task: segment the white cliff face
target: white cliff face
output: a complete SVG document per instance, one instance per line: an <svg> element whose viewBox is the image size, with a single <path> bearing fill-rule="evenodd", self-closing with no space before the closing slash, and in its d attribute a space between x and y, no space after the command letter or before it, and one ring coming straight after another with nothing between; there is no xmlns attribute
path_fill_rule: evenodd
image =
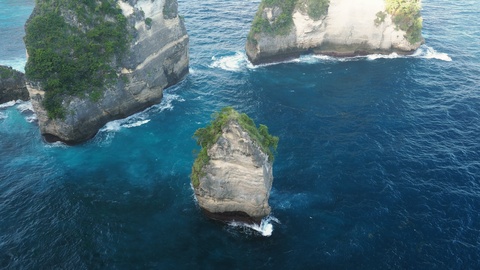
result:
<svg viewBox="0 0 480 270"><path fill-rule="evenodd" d="M292 15L294 25L289 34L273 36L263 33L256 33L254 44L248 40L246 48L249 59L254 63L269 62L278 58L296 57L300 54L311 50L316 53L346 56L369 53L389 53L393 51L410 52L418 48L422 43L411 44L405 37L406 33L395 26L390 15L386 15L384 22L377 25L374 23L378 12L385 11L385 0L358 1L354 0L331 0L327 15L318 20L314 20L305 13L296 7Z"/></svg>
<svg viewBox="0 0 480 270"><path fill-rule="evenodd" d="M60 140L69 143L76 143L84 141L92 137L109 121L129 116L150 106L160 102L163 95L163 89L176 83L188 73L188 43L189 39L182 19L178 16L176 0L119 0L118 4L127 19L129 26L135 29L131 43L120 66L117 66L118 74L124 77L112 85L106 86L100 99L95 101L88 97L64 97L63 106L68 112L64 119L50 119L42 105L45 93L40 87L33 82L26 81L34 109L37 114L41 132L47 140L52 141ZM168 15L165 15L164 8L168 4ZM147 26L146 19L151 18L151 24Z"/></svg>
<svg viewBox="0 0 480 270"><path fill-rule="evenodd" d="M204 167L205 175L200 178L199 186L195 188L195 194L201 208L212 214L220 216L224 214L234 219L236 214L245 214L254 220L258 220L266 216L270 213L270 207L268 201L273 179L272 168L272 164L268 159L268 155L262 152L260 148L253 142L248 133L244 131L236 121L230 121L228 125L223 128L223 132L219 140L207 151L210 158L209 164Z"/></svg>

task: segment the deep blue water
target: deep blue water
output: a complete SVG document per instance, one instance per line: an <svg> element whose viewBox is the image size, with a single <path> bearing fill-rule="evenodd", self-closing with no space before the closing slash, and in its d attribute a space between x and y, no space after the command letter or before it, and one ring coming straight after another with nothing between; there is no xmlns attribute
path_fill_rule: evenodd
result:
<svg viewBox="0 0 480 270"><path fill-rule="evenodd" d="M244 54L245 37L259 1L193 1L179 0L180 9L185 18L190 37L191 73L181 84L167 90L163 103L128 119L110 123L91 141L75 147L43 143L28 103L0 104L0 269L309 269L480 269L480 24L477 19L480 9L477 1L423 1L424 33L426 44L412 57L370 57L347 59L305 56L299 61L255 68L247 64ZM281 137L274 168L274 182L270 203L277 222L271 221L274 231L269 238L250 229L223 225L206 219L195 204L189 178L196 145L192 137L195 130L209 122L211 114L226 105L231 105L269 127L270 132ZM20 70L26 58L22 42L23 24L33 7L33 0L15 1L0 0L0 64L13 64Z"/></svg>

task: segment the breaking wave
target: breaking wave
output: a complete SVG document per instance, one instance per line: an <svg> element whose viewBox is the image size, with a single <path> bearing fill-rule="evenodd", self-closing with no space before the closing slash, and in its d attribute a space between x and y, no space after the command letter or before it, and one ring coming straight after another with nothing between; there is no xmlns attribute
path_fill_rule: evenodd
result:
<svg viewBox="0 0 480 270"><path fill-rule="evenodd" d="M34 111L32 103L30 101L26 101L26 102L21 101L16 103L18 104L17 108L21 113L26 115L25 118L27 122L32 123L36 121L37 121L37 116Z"/></svg>
<svg viewBox="0 0 480 270"><path fill-rule="evenodd" d="M37 120L37 116L34 112L33 107L31 102L29 101L15 100L17 101L11 101L1 104L0 105L0 110L4 110L9 108L14 107L23 114L25 115L25 120L30 123L32 123L36 121ZM0 119L5 119L9 117L6 113L0 112Z"/></svg>
<svg viewBox="0 0 480 270"><path fill-rule="evenodd" d="M130 116L126 118L112 121L107 123L99 132L115 132L119 131L124 128L132 128L141 126L146 124L152 121L149 119L151 115L162 112L166 110L171 110L174 108L173 101L183 102L185 100L178 95L165 93L161 102L161 103L148 108L143 111Z"/></svg>
<svg viewBox="0 0 480 270"><path fill-rule="evenodd" d="M209 67L222 69L227 71L238 72L247 69L255 69L260 67L264 67L288 63L292 63L315 64L325 62L335 62L358 61L366 60L371 61L379 59L390 59L409 58L428 59L432 59L450 62L453 59L446 53L439 52L432 48L426 45L423 45L411 55L400 55L394 52L390 54L372 54L364 56L346 57L335 57L324 55L303 55L298 58L273 63L263 64L255 66L250 63L245 53L236 51L234 55L220 56L222 57L212 56L212 62Z"/></svg>
<svg viewBox="0 0 480 270"><path fill-rule="evenodd" d="M0 109L4 109L15 106L19 101L11 101L1 104L0 105Z"/></svg>
<svg viewBox="0 0 480 270"><path fill-rule="evenodd" d="M244 52L237 52L233 55L219 57L215 56L212 57L212 61L213 61L210 66L212 68L219 68L228 71L240 71L246 67L250 63L247 58Z"/></svg>
<svg viewBox="0 0 480 270"><path fill-rule="evenodd" d="M273 216L272 217L271 215L266 217L262 220L260 224L251 224L240 222L230 222L229 225L230 227L245 229L246 234L254 232L260 234L263 236L268 237L272 235L273 231L273 223L281 224L279 220Z"/></svg>

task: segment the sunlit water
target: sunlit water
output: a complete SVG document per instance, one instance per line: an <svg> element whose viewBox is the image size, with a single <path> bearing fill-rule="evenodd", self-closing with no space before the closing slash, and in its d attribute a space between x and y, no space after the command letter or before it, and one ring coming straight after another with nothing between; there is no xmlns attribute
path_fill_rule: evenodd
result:
<svg viewBox="0 0 480 270"><path fill-rule="evenodd" d="M319 56L303 56L298 60L272 65L253 67L247 62L244 51L245 38L259 1L178 1L190 35L191 74L180 84L167 90L162 103L134 116L107 124L92 141L75 147L43 143L29 103L15 102L0 105L0 268L15 269L298 269L480 269L480 78L480 24L477 19L480 9L477 1L423 1L425 44L413 56L381 55L341 59ZM210 221L204 217L195 202L189 178L196 145L192 137L194 131L208 122L212 113L228 105L248 114L258 123L264 123L280 140L274 167L274 182L270 200L272 214L260 226L226 225ZM15 1L2 0L0 4L0 63L24 69L23 25L33 6L33 0Z"/></svg>

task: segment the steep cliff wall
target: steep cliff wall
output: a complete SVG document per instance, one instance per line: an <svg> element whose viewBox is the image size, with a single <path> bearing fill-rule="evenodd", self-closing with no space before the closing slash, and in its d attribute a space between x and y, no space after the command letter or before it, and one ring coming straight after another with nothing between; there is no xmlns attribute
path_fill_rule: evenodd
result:
<svg viewBox="0 0 480 270"><path fill-rule="evenodd" d="M48 141L60 140L69 143L78 143L93 137L99 129L109 121L125 117L160 102L164 88L176 83L188 73L188 36L182 19L177 15L177 0L90 0L86 1L60 0L39 0L26 26L26 36L25 41L29 57L26 65L27 85L34 109L37 114L41 132Z"/></svg>
<svg viewBox="0 0 480 270"><path fill-rule="evenodd" d="M28 92L25 85L25 81L24 74L9 67L0 65L0 104L10 101L17 100L28 100L29 98Z"/></svg>
<svg viewBox="0 0 480 270"><path fill-rule="evenodd" d="M208 216L214 219L230 221L231 220L251 222L258 222L270 213L270 208L268 201L273 179L272 168L273 158L270 148L276 148L279 138L269 135L265 126L258 129L248 116L239 114L231 108L226 108L217 117L209 127L198 130L195 134L202 149L192 169L192 181L197 199L200 206Z"/></svg>
<svg viewBox="0 0 480 270"><path fill-rule="evenodd" d="M420 0L374 0L364 1L342 0L290 0L286 1L262 1L253 23L246 45L247 55L251 62L255 64L270 62L295 57L303 53L311 52L339 56L350 56L374 53L389 53L393 52L406 53L411 53L423 43L421 33Z"/></svg>

